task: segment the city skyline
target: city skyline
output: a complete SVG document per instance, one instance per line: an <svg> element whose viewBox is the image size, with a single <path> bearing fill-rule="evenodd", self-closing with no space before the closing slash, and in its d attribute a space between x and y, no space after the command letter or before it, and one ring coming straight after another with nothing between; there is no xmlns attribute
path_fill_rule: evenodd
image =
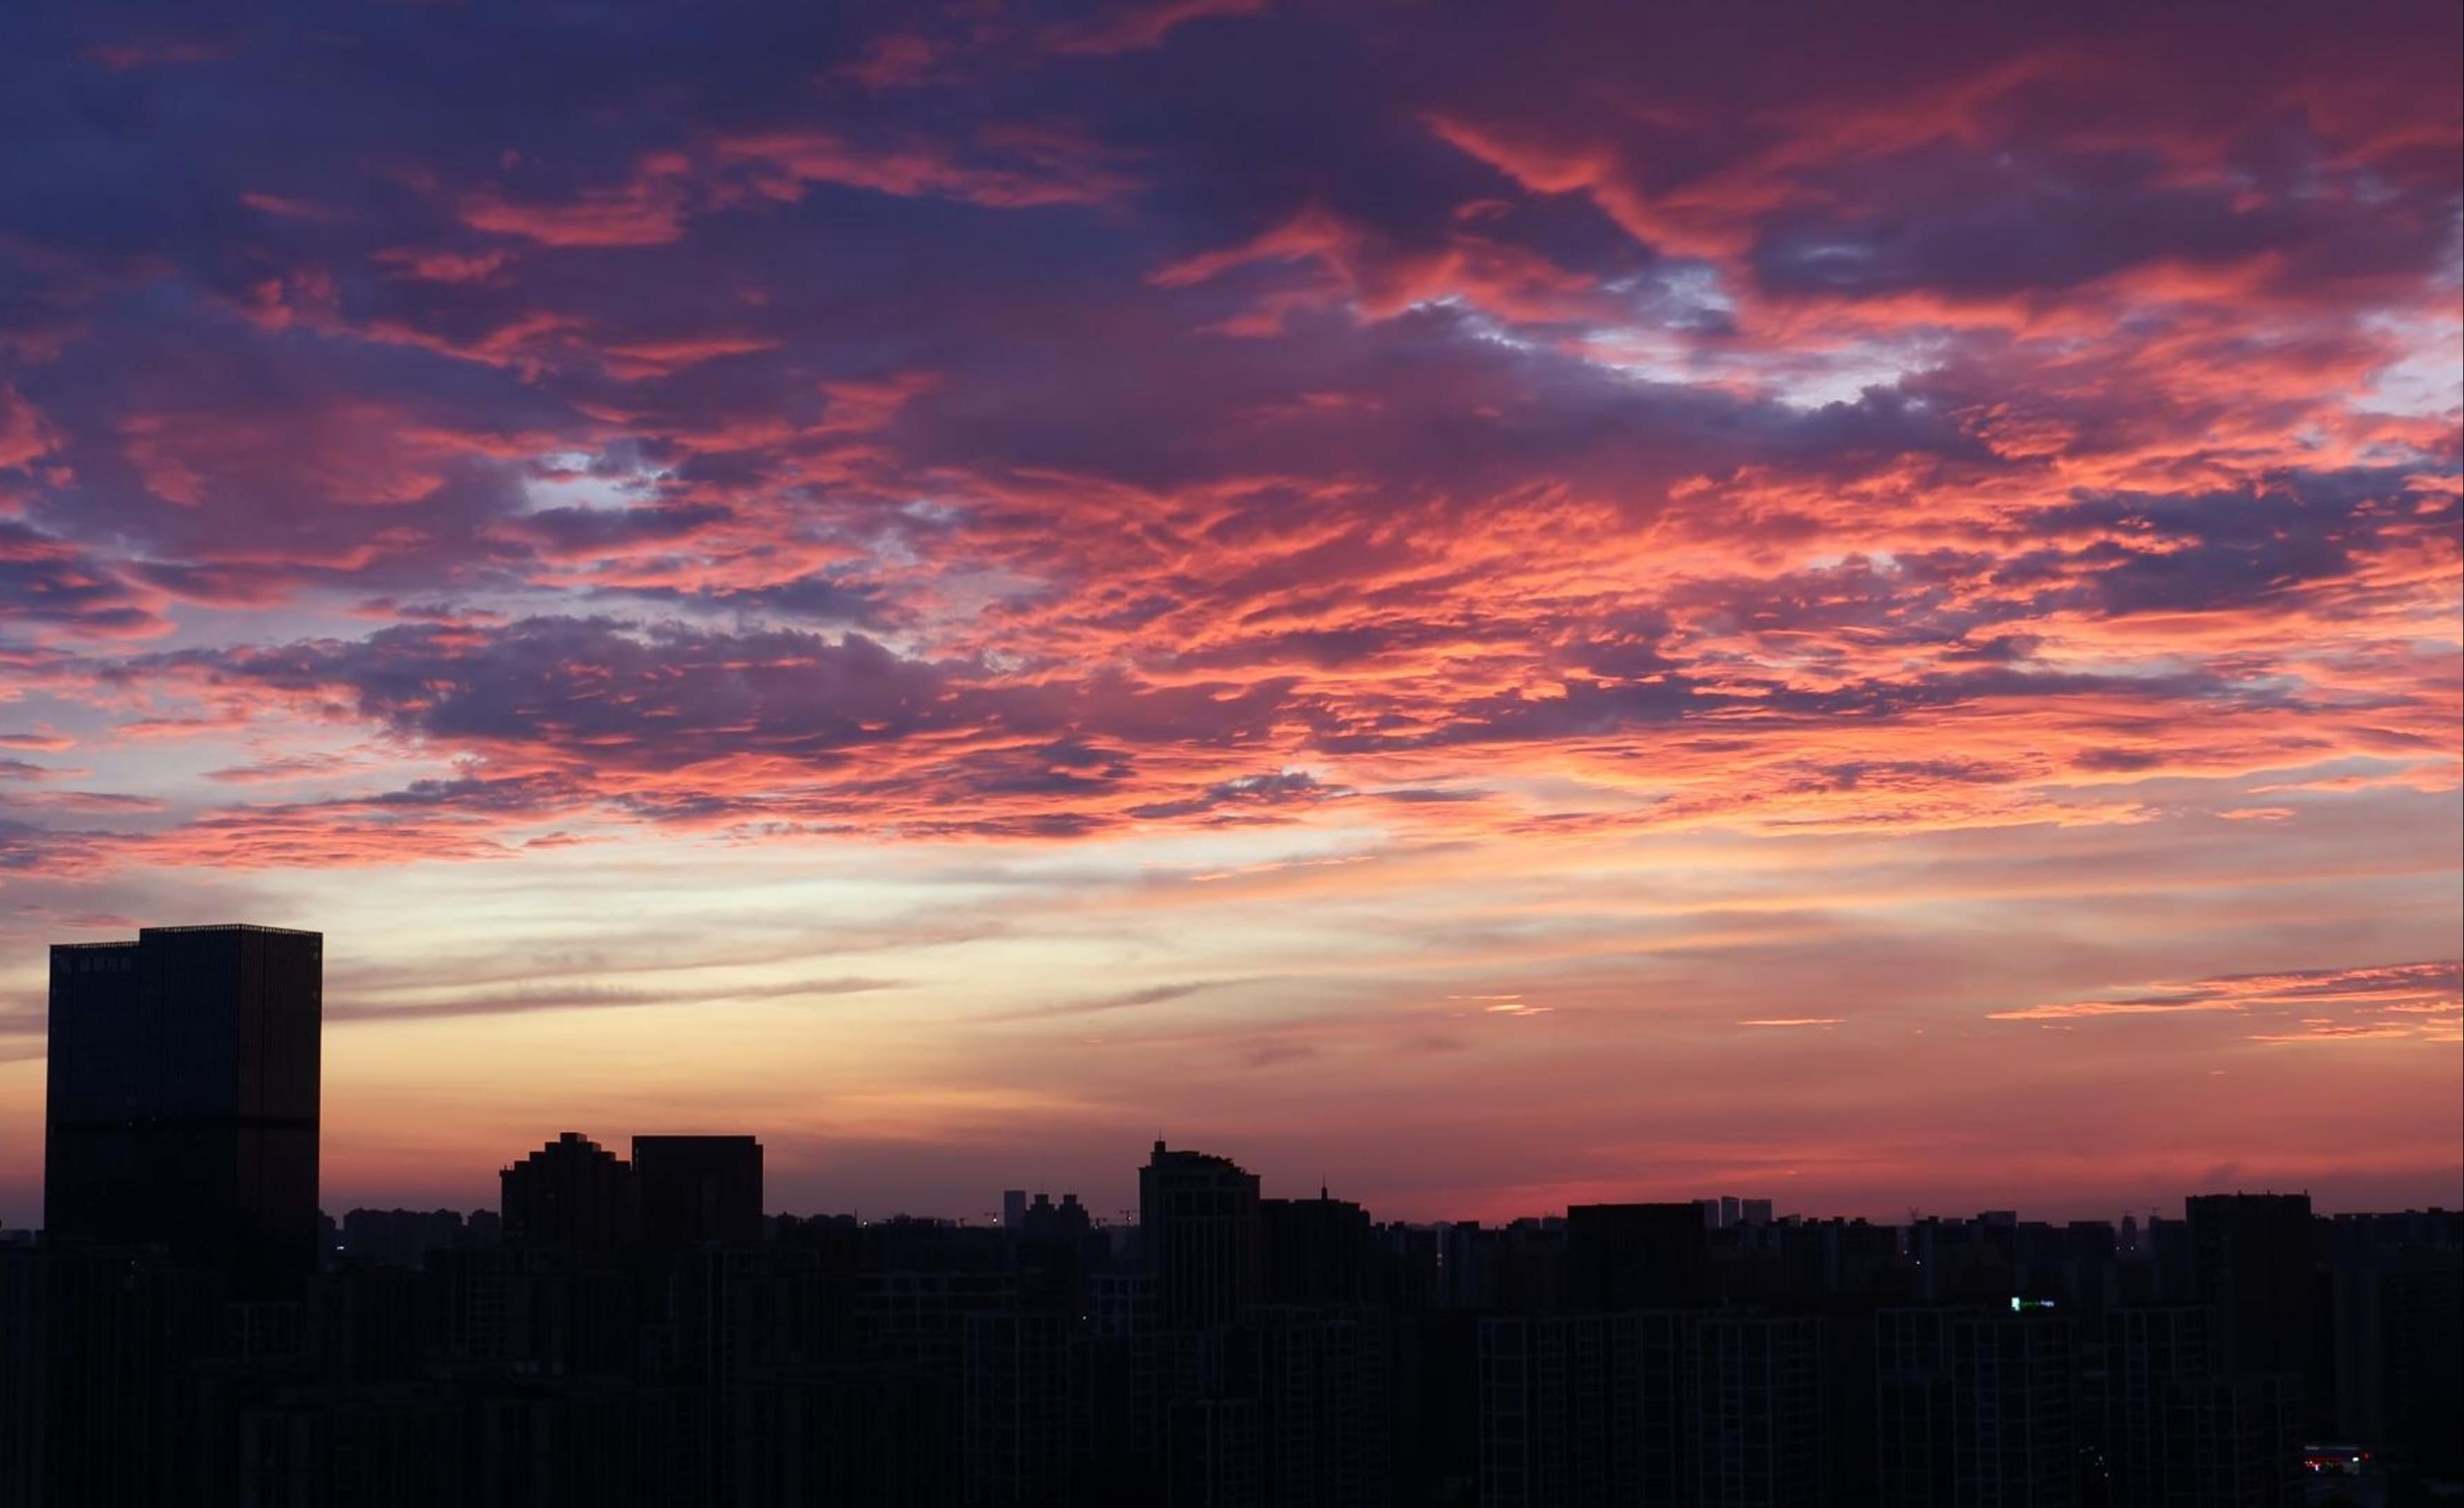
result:
<svg viewBox="0 0 2464 1508"><path fill-rule="evenodd" d="M47 1056L45 1229L81 1240L191 1242L210 1225L187 1201L238 1197L194 1185L205 1166L242 1162L233 1131L242 1124L305 1140L281 1179L303 1254L307 1213L410 1213L399 1199L322 1196L317 1097L323 1041L321 933L241 923L142 929L137 939L54 945L47 1009L57 1049ZM765 1204L764 1148L759 1131L631 1130L631 1162L617 1157L618 1140L565 1128L501 1164L496 1178L508 1191L500 1205L448 1201L435 1211L502 1213L513 1230L574 1216L515 1210L510 1191L517 1173L567 1160L642 1179L644 1203L619 1213L605 1190L592 1196L603 1241L620 1224L667 1233L670 1245L706 1238L674 1235L707 1219L714 1198L745 1213L724 1227L726 1244L758 1244L754 1214L862 1216L863 1210ZM1661 1187L1644 1170L1611 1202L1697 1208L1711 1227L1781 1222L1851 1218L1889 1227L1903 1222L1870 1213L1792 1209L1763 1191L1710 1193ZM1014 1200L1062 1193L1100 1227L1156 1202L1142 1169L1133 1206L1081 1200L1082 1189L1041 1182L1001 1186L1001 1208L963 1212L895 1205L873 1217L1015 1225ZM1227 1169L1253 1206L1266 1181L1225 1157L1178 1151L1172 1166L1190 1168L1201 1191ZM1905 1209L1905 1227L1925 1219L2009 1219L2043 1215L2004 1200L1991 1210ZM2194 1191L2114 1215L2181 1218ZM1511 1220L1564 1219L1579 1202L1518 1213ZM1330 1197L1326 1171L1343 1149L1320 1147L1319 1199ZM1431 1226L1460 1223L1464 1215L1437 1213L1397 1223ZM1165 1166L1167 1139L1159 1132L1152 1147L1157 1167ZM2309 1204L2308 1189L2234 1191L2298 1196ZM171 1184L138 1169L182 1168ZM2321 1214L2385 1213L2320 1207ZM209 1115L200 1144L198 1111ZM1377 1214L1365 1200L1344 1202Z"/></svg>
<svg viewBox="0 0 2464 1508"><path fill-rule="evenodd" d="M165 1247L178 1263L231 1273L246 1287L311 1271L311 1214L337 1221L319 1186L323 935L313 931L240 923L142 928L136 939L55 945L50 955L43 1235L73 1246ZM704 1244L744 1249L763 1243L763 1223L774 1216L858 1218L864 1212L775 1210L766 1202L765 1147L753 1132L632 1132L629 1158L586 1133L564 1129L501 1166L497 1206L471 1212L499 1216L509 1241L603 1253L637 1243L669 1255ZM1159 1132L1123 1219L1144 1227L1158 1210L1212 1225L1256 1219L1268 1184L1234 1158L1171 1146ZM1687 1229L1823 1222L1825 1215L1738 1193L1674 1198L1663 1196L1530 1213L1512 1223L1574 1219L1609 1208L1683 1213ZM1094 1228L1113 1224L1071 1189L1002 1188L1000 1210L953 1216L930 1211L875 1211L876 1219L1019 1226L1031 1209L1048 1216L1052 1192ZM1905 1231L1926 1221L2017 1223L2025 1212L2013 1207L1966 1213L1908 1209ZM2184 1194L2185 1218L2202 1201L2298 1198L2307 1219L2308 1190ZM1356 1200L1333 1200L1322 1172L1316 1202L1375 1214ZM1225 1313L1181 1316L1183 1329L1231 1322ZM422 1213L360 1203L346 1214ZM1173 1242L1159 1242L1155 1262L1173 1272Z"/></svg>
<svg viewBox="0 0 2464 1508"><path fill-rule="evenodd" d="M1114 1503L1198 1508L1601 1508L1628 1500L1898 1508L2017 1501L2039 1508L2295 1507L2339 1483L2393 1503L2463 1465L2455 1372L2464 1211L2325 1214L2303 1193L2193 1193L2179 1219L2034 1222L2008 1209L1894 1225L1802 1218L1758 1197L1597 1201L1500 1225L1396 1223L1329 1192L1287 1198L1233 1157L1154 1140L1123 1225L1101 1222L1078 1196L1005 1188L987 1222L769 1213L765 1147L753 1134L634 1134L628 1153L567 1130L501 1167L497 1210L319 1209L324 937L243 924L142 929L135 939L51 949L44 1230L0 1242L0 1501L90 1505L486 1501L505 1484L540 1502L1055 1508Z"/></svg>
<svg viewBox="0 0 2464 1508"><path fill-rule="evenodd" d="M976 1214L1020 1185L1129 1204L1119 1150L1167 1137L1402 1218L1499 1220L1582 1204L1732 1193L1895 1222L1910 1208L2113 1217L2211 1189L2309 1191L2321 1211L2464 1207L2464 13L2452 5L2125 8L1564 8L1215 0L362 10L282 1L235 17L138 0L0 12L0 1222L31 1227L42 1207L46 946L242 920L327 937L319 1123L326 1205L484 1205L502 1159L557 1134L756 1134L777 1208Z"/></svg>
<svg viewBox="0 0 2464 1508"><path fill-rule="evenodd" d="M1021 1160L993 1147L944 1153L921 1188L906 1180L914 1164L894 1153L870 1162L877 1145L818 1146L797 1132L792 1113L783 1131L732 1110L680 1116L657 1107L610 1106L602 1121L569 1114L550 1126L526 1106L501 1122L511 1142L472 1147L467 1161L440 1166L433 1157L405 1158L401 1147L356 1126L350 1105L328 1097L324 1109L324 1209L337 1217L345 1208L492 1208L497 1171L509 1158L570 1131L612 1147L645 1135L750 1135L761 1140L772 1165L771 1188L793 1191L771 1205L772 1213L900 1214L979 1223L1002 1188L1079 1193L1100 1220L1134 1204L1135 1183L1119 1169L1118 1150L1148 1133L1133 1126L1085 1141L1068 1155ZM1545 1217L1582 1202L1764 1197L1782 1214L1903 1224L1912 1212L1952 1219L2017 1206L2023 1217L2059 1220L2179 1215L2184 1198L2203 1188L2233 1188L2312 1195L2322 1213L2459 1207L2433 1180L2409 1192L2407 1183L2311 1185L2247 1174L2232 1165L2193 1170L2171 1185L2150 1182L2115 1199L2091 1192L2016 1202L2020 1182L1986 1174L1969 1183L1914 1178L1836 1202L1799 1194L1800 1179L1783 1166L1747 1166L1742 1176L1641 1165L1577 1183L1520 1185L1556 1192L1460 1197L1417 1191L1407 1178L1399 1196L1387 1194L1378 1180L1386 1165L1362 1147L1310 1138L1296 1146L1260 1126L1232 1124L1185 1130L1168 1120L1152 1129L1191 1144L1227 1148L1280 1188L1328 1184L1386 1218L1420 1223ZM27 1229L40 1225L40 1178L17 1200L0 1184L0 1225ZM350 1042L358 1016L346 1014L324 1020L323 1049ZM557 1090L578 1104L600 1103L588 1082L565 1081ZM77 948L127 946L101 939ZM415 1161L419 1174L392 1171ZM32 1148L43 1146L38 1124Z"/></svg>

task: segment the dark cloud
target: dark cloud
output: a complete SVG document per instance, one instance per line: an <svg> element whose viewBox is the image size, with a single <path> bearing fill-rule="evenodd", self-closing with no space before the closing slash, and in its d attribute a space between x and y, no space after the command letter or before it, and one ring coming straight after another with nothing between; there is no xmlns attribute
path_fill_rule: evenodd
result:
<svg viewBox="0 0 2464 1508"><path fill-rule="evenodd" d="M2065 558L2081 579L2069 597L2107 612L2196 611L2259 606L2289 600L2310 586L2353 576L2358 556L2375 555L2390 543L2451 534L2463 514L2453 491L2425 492L2403 472L2349 472L2287 476L2233 492L2092 494L2035 515L2031 527L2047 534L2093 536ZM2010 569L2024 573L2043 557L2022 556Z"/></svg>
<svg viewBox="0 0 2464 1508"><path fill-rule="evenodd" d="M1988 161L1967 151L1935 149L1889 164L1880 170L1905 175L1907 186L1889 209L1850 217L1784 217L1765 228L1751 257L1757 277L1772 291L1872 297L1928 291L1956 300L2057 293L2135 269L2222 270L2271 257L2316 295L2323 282L2342 278L2373 279L2434 265L2446 231L2440 200L2430 195L2388 209L2376 234L2356 238L2342 208L2297 192L2294 183L2270 184L2274 194L2255 195L2247 180L2188 188L2166 186L2166 164L2153 152L2106 153L2048 162L2010 152Z"/></svg>
<svg viewBox="0 0 2464 1508"><path fill-rule="evenodd" d="M954 724L965 714L949 701L950 671L903 658L855 634L836 641L790 631L735 635L666 623L637 629L614 620L541 618L477 632L406 623L354 642L327 641L227 652L182 652L130 665L121 675L194 672L213 684L240 683L297 692L346 692L362 714L403 732L449 741L529 743L610 764L671 769L739 752L825 760L841 750Z"/></svg>
<svg viewBox="0 0 2464 1508"><path fill-rule="evenodd" d="M707 587L687 591L656 584L600 589L600 594L801 623L879 628L894 626L903 616L880 587L866 582L835 580L822 575L753 586Z"/></svg>
<svg viewBox="0 0 2464 1508"><path fill-rule="evenodd" d="M2435 709L2397 672L2217 645L2171 620L2338 622L2383 661L2453 576L2453 426L2372 392L2453 293L2453 15L2349 26L2304 8L2079 15L1941 6L1877 18L1812 5L1738 16L1249 4L1108 8L715 5L694 11L264 7L210 24L143 2L0 17L0 654L49 688L208 700L230 728L258 696L469 767L260 820L439 824L571 808L779 835L856 830L1068 838L1132 820L1291 820L1353 789L1444 819L1456 780L1531 745L1639 765L1731 738L1788 794L1993 786L2013 760L1958 751L1786 748L1816 725L1860 731L2032 713L2065 726L2029 768L2106 774L2179 741L2123 719ZM149 634L175 652L92 660L99 640ZM1407 767L1303 776L1317 757ZM180 706L125 726L202 727Z"/></svg>
<svg viewBox="0 0 2464 1508"><path fill-rule="evenodd" d="M1212 814L1261 812L1287 803L1318 801L1337 793L1328 791L1314 776L1303 771L1286 771L1277 773L1242 776L1215 784L1198 796L1170 801L1153 802L1130 808L1129 816L1146 820L1168 820Z"/></svg>
<svg viewBox="0 0 2464 1508"><path fill-rule="evenodd" d="M158 634L168 626L156 609L160 605L96 557L68 542L10 519L0 518L0 621L62 630L84 637L126 637Z"/></svg>
<svg viewBox="0 0 2464 1508"><path fill-rule="evenodd" d="M509 531L531 537L559 554L587 556L614 551L624 547L681 539L733 516L727 508L709 503L613 509L565 507L536 510L507 523Z"/></svg>

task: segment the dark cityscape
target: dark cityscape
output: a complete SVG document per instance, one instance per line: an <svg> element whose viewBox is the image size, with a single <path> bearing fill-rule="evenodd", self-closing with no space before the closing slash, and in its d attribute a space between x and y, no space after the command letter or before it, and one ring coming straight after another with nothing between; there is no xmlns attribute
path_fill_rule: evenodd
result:
<svg viewBox="0 0 2464 1508"><path fill-rule="evenodd" d="M137 941L55 948L44 1231L0 1243L0 1502L57 1507L233 1504L253 1508L541 1504L1306 1508L1682 1504L2236 1508L2452 1500L2464 1451L2464 1216L2447 1210L2326 1216L2299 1192L2194 1193L2183 1218L2040 1224L2011 1209L1893 1226L1785 1213L1761 1196L1590 1204L1509 1223L1391 1224L1328 1191L1271 1197L1233 1158L1155 1142L1139 1172L1134 1222L1102 1222L1070 1191L1005 1190L996 1223L769 1212L759 1135L635 1135L625 1148L568 1131L507 1155L496 1210L317 1209L322 938L311 932L236 926L145 929Z"/></svg>

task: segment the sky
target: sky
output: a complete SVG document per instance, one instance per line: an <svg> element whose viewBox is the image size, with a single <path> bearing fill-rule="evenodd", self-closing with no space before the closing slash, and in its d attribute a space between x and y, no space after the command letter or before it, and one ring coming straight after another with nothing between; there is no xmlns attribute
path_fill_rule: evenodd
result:
<svg viewBox="0 0 2464 1508"><path fill-rule="evenodd" d="M755 1131L776 1209L981 1216L1007 1186L1079 1191L1110 1215L1158 1134L1400 1218L1510 1217L1586 1200L1742 1194L1811 1213L2143 1213L2203 1189L2305 1189L2335 1210L2464 1201L2464 564L2458 563L2464 297L2464 12L2453 4L1870 8L1351 3L174 6L100 2L0 11L0 1220L39 1217L46 944L235 919L325 933L324 1203L489 1204L496 1169L559 1132Z"/></svg>

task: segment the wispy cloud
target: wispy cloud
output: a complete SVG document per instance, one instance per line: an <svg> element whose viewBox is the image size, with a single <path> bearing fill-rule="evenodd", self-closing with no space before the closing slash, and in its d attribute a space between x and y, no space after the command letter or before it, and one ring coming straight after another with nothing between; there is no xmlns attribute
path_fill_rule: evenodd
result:
<svg viewBox="0 0 2464 1508"><path fill-rule="evenodd" d="M2149 986L2145 994L2123 997L2048 1003L1989 1014L1995 1020L2051 1022L2103 1017L2223 1013L2293 1025L2298 1029L2249 1032L2248 1040L2270 1043L2325 1040L2386 1039L2444 1040L2453 1026L2436 1019L2464 1010L2464 961L2439 961L2220 975L2190 982ZM2301 1016L2301 1012L2340 1012L2337 1016Z"/></svg>
<svg viewBox="0 0 2464 1508"><path fill-rule="evenodd" d="M1239 987L1257 982L1256 978L1228 978L1162 984L1121 993L989 1013L978 1018L990 1022L1005 1022L1056 1019L1134 1011L1185 999L1204 993Z"/></svg>

